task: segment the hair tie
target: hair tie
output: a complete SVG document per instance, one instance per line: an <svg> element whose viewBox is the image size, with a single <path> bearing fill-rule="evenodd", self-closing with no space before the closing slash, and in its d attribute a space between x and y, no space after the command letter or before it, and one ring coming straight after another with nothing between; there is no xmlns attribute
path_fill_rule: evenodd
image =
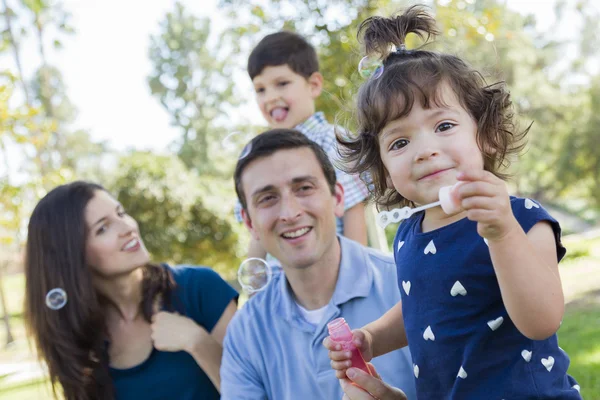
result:
<svg viewBox="0 0 600 400"><path fill-rule="evenodd" d="M411 54L415 51L411 50L407 50L406 46L404 43L398 46L397 46L395 51L394 54L400 55L404 55Z"/></svg>

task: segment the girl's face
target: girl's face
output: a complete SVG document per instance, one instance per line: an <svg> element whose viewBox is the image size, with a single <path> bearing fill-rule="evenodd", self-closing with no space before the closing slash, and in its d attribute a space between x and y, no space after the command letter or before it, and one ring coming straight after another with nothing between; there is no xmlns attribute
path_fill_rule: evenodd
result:
<svg viewBox="0 0 600 400"><path fill-rule="evenodd" d="M477 143L477 123L461 105L451 87L446 83L441 83L438 89L441 106L431 102L431 108L424 109L420 101L415 101L408 116L392 121L385 126L379 135L380 154L388 175L388 185L391 184L400 195L413 202L421 205L437 201L439 188L443 186L453 185L456 181L456 176L458 172L476 169L483 169L484 165L482 153Z"/></svg>
<svg viewBox="0 0 600 400"><path fill-rule="evenodd" d="M88 236L86 242L86 262L94 274L106 278L114 277L128 273L149 262L149 255L140 236L138 226L135 220L126 213L120 203L106 192L102 190L97 190L92 198L88 203L85 210L85 218L88 230Z"/></svg>

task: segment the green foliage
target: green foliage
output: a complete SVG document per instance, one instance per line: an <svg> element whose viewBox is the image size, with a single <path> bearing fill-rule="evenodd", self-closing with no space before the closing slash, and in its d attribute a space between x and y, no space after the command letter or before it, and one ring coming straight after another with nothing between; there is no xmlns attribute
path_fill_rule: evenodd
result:
<svg viewBox="0 0 600 400"><path fill-rule="evenodd" d="M17 252L20 245L23 223L36 201L54 186L73 180L75 176L88 176L90 171L97 170L105 145L91 142L88 132L71 130L67 126L74 120L75 110L67 96L60 71L47 62L48 50L45 44L52 40L55 44L52 51L60 47L61 37L74 31L69 24L69 14L63 10L60 3L41 0L24 0L19 2L3 3L5 8L1 18L0 57L10 57L15 69L0 69L0 159L3 163L0 173L0 236L3 243L12 243ZM28 69L35 71L32 76L25 76L21 55L26 49L21 48L25 38L33 32L36 40L36 48L40 61L38 65L28 65ZM17 184L15 170L21 177Z"/></svg>
<svg viewBox="0 0 600 400"><path fill-rule="evenodd" d="M148 77L148 82L152 94L159 98L161 103L171 115L173 125L179 127L182 133L180 141L177 145L178 154L187 166L196 170L203 175L216 175L223 174L215 157L218 153L211 151L211 143L225 136L227 132L222 126L229 121L228 112L234 106L238 105L237 98L233 96L232 66L229 57L230 51L222 38L217 38L217 45L211 47L210 22L209 18L198 18L188 12L182 4L177 2L173 11L168 13L160 25L160 33L152 37L149 54L154 69Z"/></svg>
<svg viewBox="0 0 600 400"><path fill-rule="evenodd" d="M221 272L231 273L240 264L236 254L238 243L238 236L231 223L219 210L207 206L207 198L211 191L208 184L204 183L192 172L188 171L182 161L172 156L160 156L147 153L134 152L121 158L119 163L117 176L112 185L112 191L122 203L129 214L137 220L145 243L155 260L181 264L185 263L207 265Z"/></svg>
<svg viewBox="0 0 600 400"><path fill-rule="evenodd" d="M571 363L568 373L576 379L581 388L581 394L583 399L600 399L600 356L600 344L597 339L600 335L600 308L593 301L600 293L596 292L586 296L591 300L576 307L567 307L561 328L558 332L559 344L570 357Z"/></svg>

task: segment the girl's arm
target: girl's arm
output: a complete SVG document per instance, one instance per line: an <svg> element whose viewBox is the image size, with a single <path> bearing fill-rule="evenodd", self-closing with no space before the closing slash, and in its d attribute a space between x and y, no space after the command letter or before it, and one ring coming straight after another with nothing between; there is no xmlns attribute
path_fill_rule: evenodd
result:
<svg viewBox="0 0 600 400"><path fill-rule="evenodd" d="M464 171L457 175L457 179L466 183L456 188L456 194L469 219L477 222L478 234L487 239L493 265L498 281L504 304L510 317L519 331L530 339L541 340L553 335L560 325L564 310L564 298L558 268L556 241L552 228L548 222L538 222L526 234L514 215L505 183L490 172L481 171Z"/></svg>
<svg viewBox="0 0 600 400"><path fill-rule="evenodd" d="M404 347L408 345L403 319L402 310L402 303L399 302L378 319L363 327L362 329L367 332L367 337L370 336L372 357L376 357Z"/></svg>
<svg viewBox="0 0 600 400"><path fill-rule="evenodd" d="M511 231L501 238L488 241L491 257L499 284L504 304L510 317L519 331L530 339L541 340L550 336L558 330L564 313L564 297L559 273L555 239L553 230L548 222L539 222L526 234L515 219L515 225Z"/></svg>

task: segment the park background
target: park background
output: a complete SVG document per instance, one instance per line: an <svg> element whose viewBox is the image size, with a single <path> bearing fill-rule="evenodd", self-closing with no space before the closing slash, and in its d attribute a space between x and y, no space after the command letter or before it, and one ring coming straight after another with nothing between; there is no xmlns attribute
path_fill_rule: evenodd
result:
<svg viewBox="0 0 600 400"><path fill-rule="evenodd" d="M249 234L233 219L234 193L232 181L233 166L244 142L265 129L244 67L249 52L263 35L284 28L304 34L319 52L326 87L317 104L330 121L340 121L352 129L352 102L361 79L356 67L362 55L356 39L357 24L369 15L388 15L415 2L382 0L204 0L200 1L134 0L0 0L0 315L4 316L0 334L0 399L51 399L44 373L27 341L22 318L23 289L22 256L27 220L35 203L53 186L80 178L100 182L114 193L140 225L144 240L156 261L209 265L235 284L235 273L246 248ZM560 346L571 355L571 374L579 381L584 399L600 400L600 37L600 0L426 0L444 33L430 47L462 56L483 72L489 82L506 80L522 127L532 123L527 151L512 163L511 193L536 199L551 210L563 226L568 253L560 267L568 308L559 335ZM395 226L390 226L386 232L391 241ZM408 48L420 43L411 37Z"/></svg>

